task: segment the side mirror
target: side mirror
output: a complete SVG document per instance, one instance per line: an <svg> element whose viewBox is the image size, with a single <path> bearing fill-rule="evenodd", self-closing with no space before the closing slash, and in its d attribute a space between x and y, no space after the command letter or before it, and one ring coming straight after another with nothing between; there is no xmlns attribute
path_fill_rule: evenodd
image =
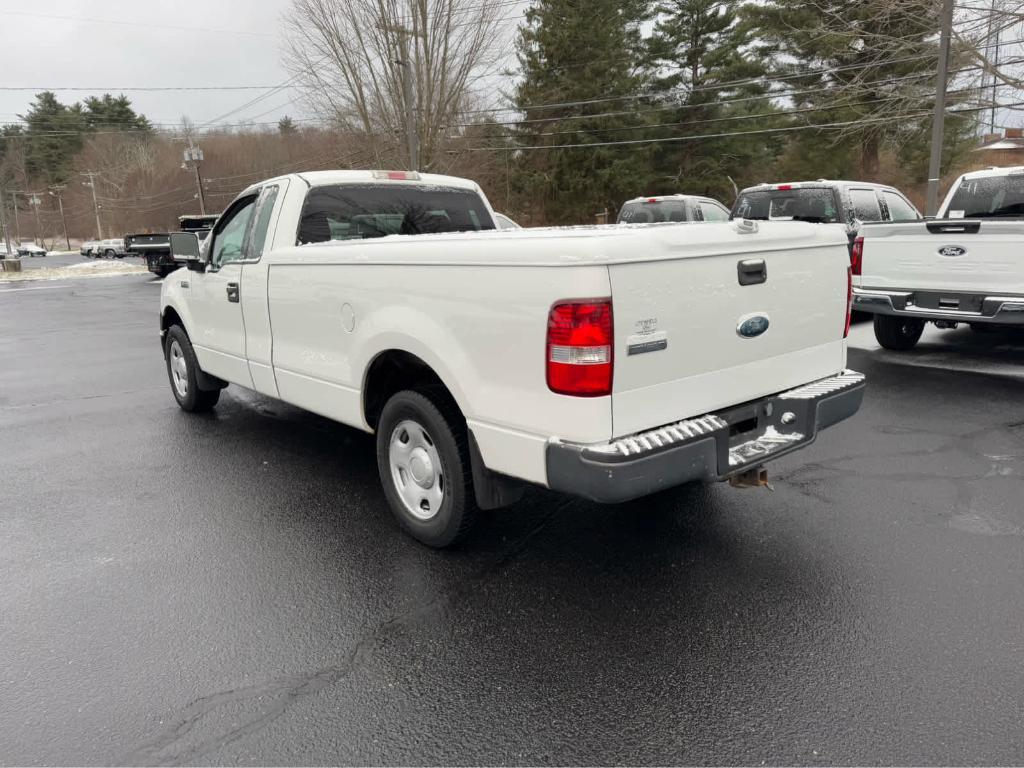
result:
<svg viewBox="0 0 1024 768"><path fill-rule="evenodd" d="M190 270L197 271L204 271L205 263L202 259L199 238L194 232L172 232L169 236L169 244L172 257L174 261L182 263Z"/></svg>

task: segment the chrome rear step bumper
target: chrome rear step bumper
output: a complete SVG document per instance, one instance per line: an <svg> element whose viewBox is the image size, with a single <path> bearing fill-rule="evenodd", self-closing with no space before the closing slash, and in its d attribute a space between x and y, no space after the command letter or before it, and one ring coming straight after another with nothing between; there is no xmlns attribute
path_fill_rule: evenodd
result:
<svg viewBox="0 0 1024 768"><path fill-rule="evenodd" d="M552 489L606 503L621 502L687 482L724 480L811 443L817 432L854 414L862 402L866 378L858 372L847 370L835 376L738 406L599 444L581 444L551 441L546 454L548 484Z"/></svg>
<svg viewBox="0 0 1024 768"><path fill-rule="evenodd" d="M874 289L853 288L853 309L868 313L939 321L1012 325L1024 325L1024 297L973 294L971 304L977 307L979 311L950 308L920 306L916 301L917 293L906 291L889 291ZM928 291L932 295L943 295L940 291ZM963 294L949 294L959 296Z"/></svg>

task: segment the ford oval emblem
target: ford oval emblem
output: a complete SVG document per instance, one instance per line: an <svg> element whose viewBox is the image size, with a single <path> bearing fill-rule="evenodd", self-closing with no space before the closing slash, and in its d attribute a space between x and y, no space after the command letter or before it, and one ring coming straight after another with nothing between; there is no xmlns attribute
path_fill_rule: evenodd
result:
<svg viewBox="0 0 1024 768"><path fill-rule="evenodd" d="M763 334L768 330L770 323L769 317L764 314L758 313L744 316L740 318L737 328L737 334L744 338L754 338Z"/></svg>
<svg viewBox="0 0 1024 768"><path fill-rule="evenodd" d="M962 247L954 245L946 245L938 249L938 255L946 257L959 257L967 254L967 250Z"/></svg>

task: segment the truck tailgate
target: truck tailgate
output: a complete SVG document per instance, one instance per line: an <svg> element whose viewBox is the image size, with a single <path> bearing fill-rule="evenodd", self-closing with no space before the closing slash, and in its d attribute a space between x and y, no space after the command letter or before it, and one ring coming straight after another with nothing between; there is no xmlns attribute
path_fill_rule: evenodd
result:
<svg viewBox="0 0 1024 768"><path fill-rule="evenodd" d="M925 222L867 225L861 230L864 237L862 273L857 285L864 288L911 291L954 291L960 293L998 294L1024 294L1024 259L1020 253L1024 242L1024 221L964 220L950 219Z"/></svg>
<svg viewBox="0 0 1024 768"><path fill-rule="evenodd" d="M614 262L609 268L615 318L615 362L612 404L614 433L618 437L745 402L835 374L844 368L849 256L846 237L838 228L804 223L761 223L758 232L741 234L735 224L679 226L657 233L663 257Z"/></svg>

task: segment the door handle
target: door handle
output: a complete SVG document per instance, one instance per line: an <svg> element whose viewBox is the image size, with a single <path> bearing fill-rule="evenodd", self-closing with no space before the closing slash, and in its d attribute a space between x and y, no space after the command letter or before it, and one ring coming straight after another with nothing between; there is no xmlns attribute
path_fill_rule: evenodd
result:
<svg viewBox="0 0 1024 768"><path fill-rule="evenodd" d="M239 284L236 282L229 282L226 287L227 298L229 302L238 303L239 301Z"/></svg>
<svg viewBox="0 0 1024 768"><path fill-rule="evenodd" d="M767 269L765 261L762 259L740 260L737 265L738 282L741 286L765 283L767 279Z"/></svg>

